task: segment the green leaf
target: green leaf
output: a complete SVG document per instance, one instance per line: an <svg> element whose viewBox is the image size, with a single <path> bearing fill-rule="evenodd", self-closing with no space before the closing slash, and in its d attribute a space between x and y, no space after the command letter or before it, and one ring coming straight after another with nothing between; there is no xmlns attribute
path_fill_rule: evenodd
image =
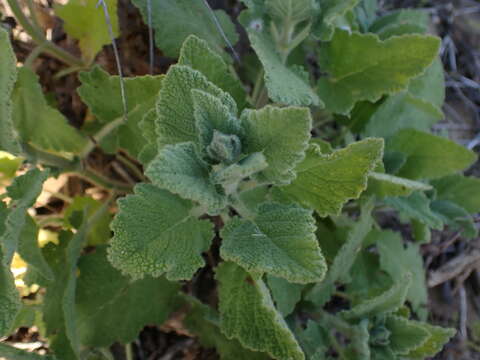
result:
<svg viewBox="0 0 480 360"><path fill-rule="evenodd" d="M0 48L3 49L0 55L0 149L7 151L13 154L17 154L21 153L21 149L19 141L19 137L12 119L12 105L11 96L17 77L16 62L16 58L9 40L9 33L2 28L0 28Z"/></svg>
<svg viewBox="0 0 480 360"><path fill-rule="evenodd" d="M439 39L431 36L411 35L398 36L382 41L375 34L363 34L337 29L331 42L324 43L320 51L320 66L331 75L327 78L321 78L318 84L319 95L330 111L346 115L350 112L356 102L366 100L374 102L380 99L383 95L396 93L406 89L411 79L420 75L428 68L437 55L440 43Z"/></svg>
<svg viewBox="0 0 480 360"><path fill-rule="evenodd" d="M301 299L302 292L304 288L304 285L291 283L286 280L285 279L269 275L267 277L267 283L271 293L273 299L279 312L285 317L291 314L294 310L296 305Z"/></svg>
<svg viewBox="0 0 480 360"><path fill-rule="evenodd" d="M211 82L224 91L230 94L234 98L240 109L243 109L246 105L246 94L242 84L236 75L232 73L229 67L219 55L211 49L207 42L191 34L185 41L182 46L177 64L188 66L200 72Z"/></svg>
<svg viewBox="0 0 480 360"><path fill-rule="evenodd" d="M394 36L417 33L426 33L428 30L429 20L429 16L428 12L421 9L402 9L393 11L376 19L370 27L368 31L377 33L381 39L385 39Z"/></svg>
<svg viewBox="0 0 480 360"><path fill-rule="evenodd" d="M168 281L163 278L155 279L149 277L133 282L111 266L107 259L105 246L96 247L95 252L84 256L80 259L78 266L80 274L77 285L76 298L77 330L82 345L97 347L106 347L115 342L126 343L133 341L143 327L147 324L156 324L161 325L175 307L175 297L180 285Z"/></svg>
<svg viewBox="0 0 480 360"><path fill-rule="evenodd" d="M413 322L425 330L429 332L429 337L424 344L409 352L407 358L414 360L421 360L435 355L442 350L443 346L456 334L456 330L449 328L444 328L427 324L428 323Z"/></svg>
<svg viewBox="0 0 480 360"><path fill-rule="evenodd" d="M358 320L384 314L391 314L400 308L405 301L406 296L412 282L412 274L408 273L403 273L392 286L391 288L380 295L371 299L368 299L361 303L346 311L341 312L342 317L348 320Z"/></svg>
<svg viewBox="0 0 480 360"><path fill-rule="evenodd" d="M2 151L0 151L0 182L10 181L14 178L17 171L20 167L24 160L20 157L14 157L10 154Z"/></svg>
<svg viewBox="0 0 480 360"><path fill-rule="evenodd" d="M227 193L230 194L236 191L240 181L253 175L267 168L268 164L263 153L258 152L242 158L236 163L224 167L220 167L220 169L212 173L211 178L215 184L221 184Z"/></svg>
<svg viewBox="0 0 480 360"><path fill-rule="evenodd" d="M54 8L56 15L60 17L64 22L64 28L67 34L75 39L79 40L79 46L82 52L83 56L88 62L92 62L97 54L104 45L112 43L109 31L109 26L111 25L114 38L119 36L119 23L117 13L117 0L105 0L109 15L109 24L107 24L103 10L97 4L97 0L69 0L66 5L55 4Z"/></svg>
<svg viewBox="0 0 480 360"><path fill-rule="evenodd" d="M465 209L453 202L446 200L436 200L431 202L431 208L434 213L447 225L456 230L463 230L462 234L465 238L472 239L478 235L478 229L476 228L474 220L470 214Z"/></svg>
<svg viewBox="0 0 480 360"><path fill-rule="evenodd" d="M443 220L433 212L430 207L430 201L424 193L419 192L415 192L407 197L393 197L384 199L384 201L387 205L391 206L400 212L401 216L414 220L419 221L427 225L431 228L439 230L443 229Z"/></svg>
<svg viewBox="0 0 480 360"><path fill-rule="evenodd" d="M155 33L155 42L158 48L166 55L174 58L178 57L183 42L190 35L195 35L202 39L206 40L210 47L219 53L223 53L223 49L227 46L222 34L222 31L228 39L231 44L236 43L238 36L235 31L234 25L227 14L222 10L215 10L212 14L202 1L191 2L190 0L163 0L161 1L152 1L151 6L152 26ZM145 22L148 23L147 0L134 0L133 3L139 8ZM214 16L215 16L222 30L221 32L218 28Z"/></svg>
<svg viewBox="0 0 480 360"><path fill-rule="evenodd" d="M146 141L143 147L138 156L138 160L146 167L153 158L157 155L158 151L157 144L157 137L155 131L155 125L157 114L155 109L150 109L143 117L139 124L142 134Z"/></svg>
<svg viewBox="0 0 480 360"><path fill-rule="evenodd" d="M114 234L109 251L109 259L113 265L124 273L138 279L146 275L157 277L165 273L168 280L183 280L190 279L197 270L205 264L201 254L208 249L214 236L211 223L206 220L197 220L190 212L192 208L192 203L168 192L147 184L140 184L135 187L135 194L119 200L119 210L111 226Z"/></svg>
<svg viewBox="0 0 480 360"><path fill-rule="evenodd" d="M349 11L353 10L356 5L358 4L359 0L327 0L325 1L321 1L321 8L320 15L313 29L313 33L320 41L331 41L336 28L343 24L343 19Z"/></svg>
<svg viewBox="0 0 480 360"><path fill-rule="evenodd" d="M18 70L18 79L12 95L13 107L13 120L23 142L29 143L34 146L46 151L78 153L86 143L86 139L82 136L78 130L68 124L67 119L57 110L49 106L44 96L36 74L32 72L29 68L23 67Z"/></svg>
<svg viewBox="0 0 480 360"><path fill-rule="evenodd" d="M199 157L194 143L189 142L165 146L151 162L145 173L152 181L156 185L182 197L182 198L195 201L206 207L208 211L214 213L224 208L227 203L227 197L217 187L210 178L210 166Z"/></svg>
<svg viewBox="0 0 480 360"><path fill-rule="evenodd" d="M383 156L383 139L370 138L350 145L345 148L326 155L320 153L315 146L311 146L307 152L305 160L296 167L297 177L291 184L277 189L286 197L303 205L316 210L320 216L335 215L339 214L343 206L348 200L358 198L362 192L366 189L368 176Z"/></svg>
<svg viewBox="0 0 480 360"><path fill-rule="evenodd" d="M0 336L4 336L7 335L15 319L16 315L20 309L21 303L19 295L15 285L14 278L4 258L4 251L0 247ZM7 209L3 201L0 201L0 236L5 230L4 224L8 214Z"/></svg>
<svg viewBox="0 0 480 360"><path fill-rule="evenodd" d="M307 78L295 68L286 66L277 52L274 46L274 41L268 34L260 32L254 29L249 29L248 33L251 44L262 64L265 72L265 84L268 90L269 97L275 102L290 105L312 105L323 106L318 97L312 89Z"/></svg>
<svg viewBox="0 0 480 360"><path fill-rule="evenodd" d="M186 66L176 65L170 67L168 72L164 80L159 99L157 103L157 111L158 117L156 123L156 130L159 137L158 141L160 148L169 144L174 144L191 141L196 142L198 138L194 114L195 112L192 91L194 89L200 90L210 94L220 99L221 103L228 108L232 116L236 116L237 112L237 108L235 102L232 97L210 82L201 73Z"/></svg>
<svg viewBox="0 0 480 360"><path fill-rule="evenodd" d="M433 189L430 185L423 183L382 173L372 172L369 177L368 186L368 192L370 192L381 198L388 196L408 196L417 191L425 191Z"/></svg>
<svg viewBox="0 0 480 360"><path fill-rule="evenodd" d="M335 290L335 286L338 281L344 282L348 282L348 274L355 261L356 256L361 249L364 239L370 231L373 223L371 214L374 204L372 199L363 206L360 218L353 226L348 235L347 239L338 252L323 282L317 284L308 292L306 299L312 302L319 307L326 304Z"/></svg>
<svg viewBox="0 0 480 360"><path fill-rule="evenodd" d="M192 89L191 94L193 101L195 125L198 132L199 141L202 147L206 147L212 143L215 131L219 132L226 135L239 135L241 131L240 126L240 122L227 106L223 104L219 98L202 90Z"/></svg>
<svg viewBox="0 0 480 360"><path fill-rule="evenodd" d="M74 213L85 209L87 213L87 217L90 218L101 208L102 204L101 202L90 197L82 197L78 196L73 199L73 202L69 204L64 213L64 221L65 227L70 229L77 227L71 222L71 218ZM110 239L111 235L109 225L111 220L111 216L108 212L104 212L88 230L87 239L87 243L92 246L105 243Z"/></svg>
<svg viewBox="0 0 480 360"><path fill-rule="evenodd" d="M427 303L427 292L425 280L425 271L423 265L423 260L417 245L411 244L404 248L401 236L397 233L389 231L385 231L384 236L381 240L377 242L377 246L380 256L380 265L382 269L388 273L395 283L402 280L404 274L408 272L412 274L412 278L411 285L408 291L407 298L411 303L414 310L417 312Z"/></svg>
<svg viewBox="0 0 480 360"><path fill-rule="evenodd" d="M420 326L416 322L410 321L406 318L394 315L390 315L386 317L385 327L390 331L389 346L395 354L406 355L411 351L425 344L425 343L430 336L430 333L424 327Z"/></svg>
<svg viewBox="0 0 480 360"><path fill-rule="evenodd" d="M17 249L22 233L27 221L27 210L32 206L39 195L42 189L43 182L48 178L49 172L36 169L32 169L25 174L15 178L12 184L7 188L8 196L13 200L9 205L9 211L4 223L5 229L0 237L0 242L3 254L3 260L6 265L10 264L14 253Z"/></svg>
<svg viewBox="0 0 480 360"><path fill-rule="evenodd" d="M441 107L444 101L445 95L444 73L442 63L438 57L425 72L424 74L416 78L411 81L407 90L391 96L377 106L374 113L367 119L362 119L355 116L355 121L366 121L367 123L364 132L365 136L371 136L388 137L394 135L398 130L406 128L413 128L418 130L429 131L432 125L444 117Z"/></svg>
<svg viewBox="0 0 480 360"><path fill-rule="evenodd" d="M269 166L263 171L255 176L259 181L280 184L290 183L295 177L294 167L304 159L306 150L311 136L310 133L312 122L310 112L308 108L298 108L294 107L280 108L267 106L260 110L247 110L242 113L241 120L245 138L242 142L244 153L262 152L265 156Z"/></svg>
<svg viewBox="0 0 480 360"><path fill-rule="evenodd" d="M40 275L48 281L54 280L54 275L44 257L38 244L38 228L33 218L27 215L25 219L25 224L21 233L18 244L18 252L22 259Z"/></svg>
<svg viewBox="0 0 480 360"><path fill-rule="evenodd" d="M265 3L266 9L269 15L274 19L280 22L282 22L286 19L292 23L296 24L306 20L313 16L315 11L318 11L317 6L315 0L266 0Z"/></svg>
<svg viewBox="0 0 480 360"><path fill-rule="evenodd" d="M325 354L328 350L329 341L324 327L317 323L308 319L307 326L303 331L296 333L298 339L306 355L308 360L325 360Z"/></svg>
<svg viewBox="0 0 480 360"><path fill-rule="evenodd" d="M50 355L43 356L32 352L28 352L0 342L0 357L5 359L20 360L53 360L57 359L54 356Z"/></svg>
<svg viewBox="0 0 480 360"><path fill-rule="evenodd" d="M116 152L117 147L127 150L132 157L137 157L145 145L144 133L139 125L147 112L154 108L158 95L163 83L164 75L152 76L147 75L124 79L127 107L127 121L101 140L100 144L108 152ZM121 92L119 76L112 76L96 65L90 72L81 72L79 77L82 84L77 91L82 100L86 104L102 126L113 122L123 121L124 111ZM114 143L114 148L109 144Z"/></svg>
<svg viewBox="0 0 480 360"><path fill-rule="evenodd" d="M462 207L470 213L472 214L480 212L480 179L473 177L466 177L459 174L455 174L435 180L431 183L435 188L436 192L436 198L440 200L447 200L453 202Z"/></svg>
<svg viewBox="0 0 480 360"><path fill-rule="evenodd" d="M397 175L412 179L430 179L439 178L463 170L471 165L477 158L475 153L448 139L438 136L412 129L404 129L395 134L387 143L387 149L390 151L397 151L407 155L407 161L400 169Z"/></svg>
<svg viewBox="0 0 480 360"><path fill-rule="evenodd" d="M220 330L220 322L219 317L215 310L201 303L196 298L190 298L190 308L184 320L185 326L191 331L198 336L202 346L208 348L215 348L222 360L264 360L268 359L267 354L252 351L243 347L236 339L228 339Z"/></svg>
<svg viewBox="0 0 480 360"><path fill-rule="evenodd" d="M226 224L221 233L223 240L220 252L222 258L237 263L256 278L260 278L265 273L286 279L290 282L303 284L322 280L326 271L326 265L315 235L315 221L310 211L302 208L297 205L283 205L276 203L264 203L258 207L255 219L247 220L236 218Z"/></svg>
<svg viewBox="0 0 480 360"><path fill-rule="evenodd" d="M281 315L275 308L267 287L262 280L255 281L249 277L248 273L233 263L223 263L216 269L216 277L219 282L219 306L221 331L230 339L235 338L244 346L253 350L266 352L275 359L284 360L304 360L304 355L294 336Z"/></svg>

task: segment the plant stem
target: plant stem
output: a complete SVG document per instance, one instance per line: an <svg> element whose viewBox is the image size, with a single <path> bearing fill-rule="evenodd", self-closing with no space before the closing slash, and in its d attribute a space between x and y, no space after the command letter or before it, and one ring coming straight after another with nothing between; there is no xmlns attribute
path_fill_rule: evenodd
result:
<svg viewBox="0 0 480 360"><path fill-rule="evenodd" d="M74 66L86 67L86 64L80 59L74 56L52 42L47 40L44 35L41 29L31 23L27 16L23 12L19 5L18 0L7 0L10 7L17 20L23 28L38 45L42 47L44 51L52 56L65 63L69 65Z"/></svg>
<svg viewBox="0 0 480 360"><path fill-rule="evenodd" d="M98 173L91 169L85 169L82 171L74 171L75 174L80 177L96 186L101 187L109 191L114 190L125 193L129 193L132 191L132 187L116 181L109 179L103 175Z"/></svg>
<svg viewBox="0 0 480 360"><path fill-rule="evenodd" d="M125 349L126 357L127 360L132 360L134 359L133 354L132 344L130 343L129 343L125 345Z"/></svg>
<svg viewBox="0 0 480 360"><path fill-rule="evenodd" d="M139 168L129 159L125 156L117 152L116 156L119 161L124 165L140 180L145 182L147 179Z"/></svg>
<svg viewBox="0 0 480 360"><path fill-rule="evenodd" d="M84 159L87 158L90 153L96 146L99 143L107 136L116 129L124 123L124 117L120 117L108 123L96 133L93 137L93 141L89 141L84 148L80 154L80 158Z"/></svg>

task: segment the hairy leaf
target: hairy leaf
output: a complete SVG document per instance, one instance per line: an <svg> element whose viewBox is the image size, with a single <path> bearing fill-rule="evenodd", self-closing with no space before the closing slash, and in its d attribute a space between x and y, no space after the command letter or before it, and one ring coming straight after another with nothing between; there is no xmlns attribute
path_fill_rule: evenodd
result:
<svg viewBox="0 0 480 360"><path fill-rule="evenodd" d="M155 125L157 114L155 109L151 109L151 110L147 112L139 123L140 128L144 138L145 138L146 142L143 147L138 156L138 160L146 167L150 162L156 156L158 152L157 143L157 138L155 130Z"/></svg>
<svg viewBox="0 0 480 360"><path fill-rule="evenodd" d="M49 106L44 96L36 74L27 67L23 67L18 70L18 79L12 95L13 107L13 120L23 142L29 143L34 146L46 151L78 153L82 149L86 142L85 138L73 127L69 125L66 118L57 110Z"/></svg>
<svg viewBox="0 0 480 360"><path fill-rule="evenodd" d="M256 177L259 181L279 184L284 183L290 183L295 177L294 167L304 159L309 140L312 121L310 113L307 108L297 108L293 107L283 108L277 108L268 106L260 110L247 110L241 115L242 126L246 137L242 143L244 153L261 152L264 154L269 165L267 169L256 175Z"/></svg>
<svg viewBox="0 0 480 360"><path fill-rule="evenodd" d="M390 347L395 354L406 355L411 351L423 345L431 335L424 327L418 325L418 323L410 321L406 318L394 315L389 315L386 319L385 326L390 332L389 343Z"/></svg>
<svg viewBox="0 0 480 360"><path fill-rule="evenodd" d="M448 200L436 200L431 202L431 207L432 211L447 225L456 230L462 230L462 236L468 239L475 238L478 234L478 230L475 225L474 220L467 210L463 208L455 203Z"/></svg>
<svg viewBox="0 0 480 360"><path fill-rule="evenodd" d="M401 216L418 221L427 225L431 228L439 230L443 229L443 221L431 210L430 205L431 202L424 193L419 192L415 192L407 197L397 197L387 198L383 201L387 204L391 206L400 212Z"/></svg>
<svg viewBox="0 0 480 360"><path fill-rule="evenodd" d="M294 310L296 305L301 299L302 292L305 286L300 284L295 284L288 281L282 278L277 277L269 275L267 277L267 283L269 288L271 292L272 297L279 312L285 317L291 314Z"/></svg>
<svg viewBox="0 0 480 360"><path fill-rule="evenodd" d="M327 109L335 113L348 114L356 102L364 100L374 102L380 99L383 95L392 94L406 89L411 79L422 74L430 65L437 55L440 43L439 39L431 36L407 35L392 38L382 41L375 34L363 34L337 29L331 42L325 43L320 51L320 63L323 69L331 75L327 78L321 78L318 85L319 96L325 102Z"/></svg>
<svg viewBox="0 0 480 360"><path fill-rule="evenodd" d="M194 298L190 298L190 304L191 306L184 321L185 326L191 331L199 337L200 342L204 347L209 348L214 347L219 354L222 360L264 360L268 359L266 354L259 352L255 352L243 347L236 339L228 339L220 330L220 321L219 316L216 311L208 306L201 303Z"/></svg>
<svg viewBox="0 0 480 360"><path fill-rule="evenodd" d="M16 62L16 58L10 43L8 32L1 28L0 29L0 47L2 51L0 55L0 149L7 151L13 154L19 154L21 151L18 134L12 119L12 105L11 96L17 77Z"/></svg>
<svg viewBox="0 0 480 360"><path fill-rule="evenodd" d="M191 34L185 41L182 46L177 64L188 66L195 70L199 71L211 82L229 94L234 98L240 109L243 109L246 105L246 94L242 84L235 74L233 74L225 61L214 51L211 48L207 42Z"/></svg>
<svg viewBox="0 0 480 360"><path fill-rule="evenodd" d="M140 127L140 123L148 111L155 108L155 104L164 79L163 75L156 76L142 76L124 79L127 104L127 121L102 139L100 143L107 152L116 152L118 146L126 150L136 158L145 146L145 138L144 133ZM113 122L123 121L124 110L122 100L119 76L112 76L96 65L91 71L80 73L79 77L82 84L77 91L83 101L89 108L103 126Z"/></svg>
<svg viewBox="0 0 480 360"><path fill-rule="evenodd" d="M95 253L86 255L81 258L78 265L80 276L78 280L76 295L76 306L78 334L82 344L88 346L102 347L110 345L115 342L127 343L133 341L142 328L147 324L162 324L175 306L174 297L179 289L179 285L168 281L163 278L155 279L148 277L144 279L132 282L109 264L106 257L106 248L102 246L96 248Z"/></svg>
<svg viewBox="0 0 480 360"><path fill-rule="evenodd" d="M298 23L304 21L308 19L313 15L315 10L317 10L317 6L315 0L266 0L265 3L266 9L270 16L276 20L283 22L286 18L293 23Z"/></svg>
<svg viewBox="0 0 480 360"><path fill-rule="evenodd" d="M426 33L428 30L429 20L429 16L428 12L421 9L399 9L377 18L370 27L368 31L377 33L381 39L385 39L391 37L391 36L418 33Z"/></svg>
<svg viewBox="0 0 480 360"><path fill-rule="evenodd" d="M275 359L284 360L304 360L304 355L297 342L281 315L275 308L267 287L262 280L254 281L244 270L233 263L223 263L217 268L216 277L219 282L219 306L221 331L229 338L235 338L244 346L253 350L266 352Z"/></svg>
<svg viewBox="0 0 480 360"><path fill-rule="evenodd" d="M222 209L226 206L227 198L215 185L210 178L210 166L202 160L198 154L194 144L191 142L165 146L158 154L156 158L149 164L146 173L155 185L168 190L173 193L178 195L183 198L195 201L206 207L213 213Z"/></svg>
<svg viewBox="0 0 480 360"><path fill-rule="evenodd" d="M39 195L42 189L43 182L47 179L49 172L36 169L32 169L25 174L15 178L13 182L7 189L8 195L12 200L9 206L9 211L5 221L5 228L0 237L0 243L3 250L3 260L5 264L9 265L16 250L24 228L27 221L27 210L32 206Z"/></svg>
<svg viewBox="0 0 480 360"><path fill-rule="evenodd" d="M429 332L429 336L425 343L411 351L407 354L407 358L414 360L422 360L429 357L433 356L438 353L447 342L455 335L456 331L455 329L448 328L444 328L427 324L426 323L414 322L425 330Z"/></svg>
<svg viewBox="0 0 480 360"><path fill-rule="evenodd" d="M206 220L198 220L189 213L192 207L191 202L151 185L141 184L135 187L135 194L119 200L119 211L112 223L114 234L109 251L109 259L113 265L124 273L138 279L146 275L157 277L165 273L168 280L183 280L190 279L198 268L205 264L200 254L208 249L213 238L212 224Z"/></svg>
<svg viewBox="0 0 480 360"><path fill-rule="evenodd" d="M372 172L369 177L368 184L368 191L373 193L381 198L388 196L409 196L415 191L424 191L432 189L430 185L423 183L382 173Z"/></svg>
<svg viewBox="0 0 480 360"><path fill-rule="evenodd" d="M215 10L213 15L202 1L178 0L163 0L161 1L152 1L151 6L152 26L155 31L155 42L158 48L168 56L174 58L178 57L183 42L188 36L193 34L205 40L213 49L219 53L223 53L223 49L227 46L221 32L218 28L213 16L218 20L219 25L232 45L237 41L238 35L236 34L234 25L226 13L222 10ZM147 0L134 0L133 3L139 8L145 22L148 23Z"/></svg>
<svg viewBox="0 0 480 360"><path fill-rule="evenodd" d="M248 33L251 44L262 64L265 72L264 77L269 96L273 101L290 105L323 105L311 87L308 80L304 76L305 74L299 72L298 69L286 66L274 46L274 41L268 34L260 32L254 29L249 29Z"/></svg>
<svg viewBox="0 0 480 360"><path fill-rule="evenodd" d="M470 213L475 213L480 212L480 179L473 177L466 177L459 174L455 174L435 180L432 183L436 190L437 194L437 199L451 201L462 207Z"/></svg>
<svg viewBox="0 0 480 360"><path fill-rule="evenodd" d="M305 283L321 281L326 271L326 265L315 236L315 222L310 211L295 205L283 205L275 203L264 203L258 207L256 218L249 220L236 218L227 223L221 233L223 240L221 248L221 257L226 260L233 261L241 266L256 278L260 278L265 273L280 277L295 283Z"/></svg>
<svg viewBox="0 0 480 360"><path fill-rule="evenodd" d="M363 302L346 311L342 311L341 314L345 319L352 320L359 320L363 318L368 318L373 316L393 313L401 307L405 301L406 296L412 281L412 275L409 273L403 273L401 277L393 284L391 288L380 295L371 299L367 299Z"/></svg>
<svg viewBox="0 0 480 360"><path fill-rule="evenodd" d="M321 1L321 6L320 15L313 29L314 34L320 41L331 41L336 27L341 27L343 24L343 17L358 4L359 0L327 0L325 1Z"/></svg>
<svg viewBox="0 0 480 360"><path fill-rule="evenodd" d="M83 56L88 62L92 62L97 54L103 46L111 43L111 39L107 22L102 8L98 6L96 0L69 0L66 5L55 4L55 12L64 22L64 27L67 34L72 37L79 40L79 46L82 52ZM119 24L117 13L117 0L104 0L107 7L114 38L119 36Z"/></svg>
<svg viewBox="0 0 480 360"><path fill-rule="evenodd" d="M207 80L207 78L198 71L182 65L176 65L170 67L163 84L157 104L157 112L158 116L156 124L156 130L159 137L159 146L161 147L165 145L191 141L196 142L198 137L194 114L195 112L192 94L192 89L197 89L210 94L220 99L221 103L228 108L232 116L236 116L237 112L237 108L235 102L231 96Z"/></svg>
<svg viewBox="0 0 480 360"><path fill-rule="evenodd" d="M471 165L477 158L475 153L448 139L438 136L412 129L404 129L395 134L387 143L387 149L390 151L397 151L407 155L406 163L401 167L397 175L412 179L418 179L422 178L431 179L442 177L463 170Z"/></svg>
<svg viewBox="0 0 480 360"><path fill-rule="evenodd" d="M389 231L384 231L384 237L377 242L377 245L380 256L380 264L382 269L388 273L395 283L401 281L404 274L408 272L412 274L412 281L406 298L411 302L413 308L417 313L427 302L427 293L425 279L425 273L423 265L423 261L417 245L411 244L404 248L400 234Z"/></svg>
<svg viewBox="0 0 480 360"><path fill-rule="evenodd" d="M305 160L296 167L297 177L291 184L277 189L286 197L308 207L316 210L320 216L335 215L340 213L342 207L348 200L358 198L366 188L369 173L373 170L383 154L383 140L371 138L352 144L345 148L326 155L321 154L315 146L311 146L307 152Z"/></svg>
<svg viewBox="0 0 480 360"><path fill-rule="evenodd" d="M335 257L332 265L331 265L323 282L317 284L308 292L306 299L312 302L316 305L320 307L327 303L334 291L336 282L348 280L348 274L355 261L356 256L361 249L363 241L371 229L373 222L371 215L373 207L373 201L370 200L363 206L361 215L359 219L350 230L346 241L340 249Z"/></svg>

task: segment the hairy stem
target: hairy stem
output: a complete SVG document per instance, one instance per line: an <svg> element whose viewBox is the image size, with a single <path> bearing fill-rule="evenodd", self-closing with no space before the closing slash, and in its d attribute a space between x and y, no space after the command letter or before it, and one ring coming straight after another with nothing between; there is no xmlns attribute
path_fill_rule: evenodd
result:
<svg viewBox="0 0 480 360"><path fill-rule="evenodd" d="M44 35L42 30L30 22L27 16L23 12L17 0L7 0L10 7L17 20L23 28L38 45L41 46L44 52L71 66L86 67L86 64L80 59L71 54L50 41L48 41Z"/></svg>

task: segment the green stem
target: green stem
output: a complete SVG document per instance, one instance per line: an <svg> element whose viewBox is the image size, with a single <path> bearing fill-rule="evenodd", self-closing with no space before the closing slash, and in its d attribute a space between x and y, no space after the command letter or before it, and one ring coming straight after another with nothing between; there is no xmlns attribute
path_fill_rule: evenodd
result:
<svg viewBox="0 0 480 360"><path fill-rule="evenodd" d="M117 153L116 156L119 161L124 165L140 180L146 183L147 179L139 168L130 160L125 156L121 154Z"/></svg>
<svg viewBox="0 0 480 360"><path fill-rule="evenodd" d="M125 346L126 360L132 360L134 359L133 354L132 344L130 343L126 344Z"/></svg>
<svg viewBox="0 0 480 360"><path fill-rule="evenodd" d="M124 117L120 117L108 123L96 133L93 137L94 141L89 141L84 148L80 154L80 158L84 159L88 157L88 156L101 141L112 132L124 123Z"/></svg>
<svg viewBox="0 0 480 360"><path fill-rule="evenodd" d="M28 18L23 12L17 0L7 0L8 3L15 17L22 27L39 46L42 46L44 51L52 56L65 63L72 66L76 65L77 66L86 67L86 64L80 59L74 56L68 52L58 46L52 42L47 40L44 35L42 30L30 22Z"/></svg>
<svg viewBox="0 0 480 360"><path fill-rule="evenodd" d="M28 56L25 61L24 66L29 68L32 69L33 67L33 63L39 56L43 51L44 50L44 46L42 45L38 45L40 46L36 46Z"/></svg>
<svg viewBox="0 0 480 360"><path fill-rule="evenodd" d="M237 212L243 218L252 220L254 219L256 214L248 209L248 208L238 196L232 195L232 201L231 205Z"/></svg>
<svg viewBox="0 0 480 360"><path fill-rule="evenodd" d="M129 193L132 191L132 187L108 178L103 175L98 173L91 169L86 169L82 171L75 171L74 173L78 176L91 183L96 186L101 187L109 191L113 191L112 190L125 193Z"/></svg>

